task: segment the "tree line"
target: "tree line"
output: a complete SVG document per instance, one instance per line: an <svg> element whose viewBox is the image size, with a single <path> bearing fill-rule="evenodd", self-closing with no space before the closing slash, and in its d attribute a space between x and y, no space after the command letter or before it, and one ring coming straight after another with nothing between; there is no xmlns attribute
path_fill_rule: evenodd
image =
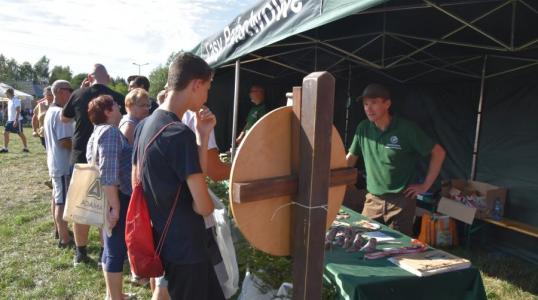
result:
<svg viewBox="0 0 538 300"><path fill-rule="evenodd" d="M20 64L13 58L7 58L2 54L0 54L0 81L12 85L17 88L15 83L18 81L32 82L36 84L49 85L55 81L61 79L69 81L74 88L79 87L88 74L86 73L81 73L74 75L69 66L55 66L50 69L49 60L46 56L41 57L36 63L32 64L26 61ZM167 79L168 68L166 67L172 60L176 53L172 53L167 60L166 64L158 66L152 70L149 76L150 84L150 96L155 97L159 91L163 89ZM124 95L128 93L128 86L126 80L121 77L114 77L109 87Z"/></svg>

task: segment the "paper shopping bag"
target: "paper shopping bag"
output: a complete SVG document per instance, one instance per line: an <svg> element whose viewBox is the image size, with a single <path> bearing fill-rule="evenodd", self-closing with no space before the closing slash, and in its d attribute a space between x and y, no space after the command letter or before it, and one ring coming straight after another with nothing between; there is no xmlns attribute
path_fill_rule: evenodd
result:
<svg viewBox="0 0 538 300"><path fill-rule="evenodd" d="M68 190L63 218L65 221L69 221L80 224L84 224L96 226L104 226L106 201L100 181L100 173L98 167L93 164L75 164Z"/></svg>

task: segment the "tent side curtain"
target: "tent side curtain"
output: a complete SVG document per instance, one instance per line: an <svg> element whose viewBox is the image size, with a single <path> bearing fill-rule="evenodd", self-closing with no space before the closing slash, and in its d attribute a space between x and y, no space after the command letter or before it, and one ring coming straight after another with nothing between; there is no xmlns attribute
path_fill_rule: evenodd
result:
<svg viewBox="0 0 538 300"><path fill-rule="evenodd" d="M310 0L263 0L242 14L237 16L234 20L220 31L199 43L192 51L203 58L213 67L217 67L245 55L289 37L323 25L380 4L388 0Z"/></svg>

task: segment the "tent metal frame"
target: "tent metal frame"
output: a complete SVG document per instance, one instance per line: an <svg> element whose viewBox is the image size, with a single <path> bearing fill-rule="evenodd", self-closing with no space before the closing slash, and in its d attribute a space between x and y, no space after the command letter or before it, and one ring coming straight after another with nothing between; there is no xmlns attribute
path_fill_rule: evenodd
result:
<svg viewBox="0 0 538 300"><path fill-rule="evenodd" d="M264 55L253 52L248 54L251 58L244 57L242 61L238 60L233 64L226 64L220 68L235 67L236 77L234 102L232 154L235 150L235 132L237 128L237 112L239 81L239 71L243 70L268 78L278 78L281 74L273 75L245 66L254 62L264 61L291 71L287 75L299 73L305 75L317 69L323 69L330 70L347 61L349 65L344 68L335 71L335 73L348 71L348 76L351 76L351 64L379 74L399 83L407 83L422 77L427 74L437 71L443 72L474 80L480 80L480 95L474 144L471 178L476 177L476 168L477 154L480 135L480 126L484 97L483 93L486 80L518 71L538 65L538 58L517 57L508 54L538 48L538 38L523 42L519 45L515 45L517 10L522 8L529 10L538 16L538 10L524 0L477 0L453 1L442 3L436 3L430 0L422 0L422 3L394 6L387 5L374 7L355 14L355 16L371 14L383 14L382 31L376 31L337 37L321 40L304 33L293 35L303 41L285 41L264 47L274 49L284 49L269 55ZM421 9L434 9L461 25L437 38L401 33L386 30L386 13ZM511 4L511 24L509 42L501 40L477 26L477 22L504 8ZM437 44L441 44L471 49L499 52L501 54L472 54L461 56L455 61L451 61L433 54L426 50ZM470 20L465 19L449 11L449 7L478 5L487 3L498 4ZM283 57L314 49L314 62L311 70L295 66L283 60ZM526 64L489 74L487 73L486 64L488 55L490 59L502 59L518 61ZM466 42L448 39L465 29L469 29L490 41L493 44ZM414 50L392 57L386 57L385 47L388 37ZM419 64L427 69L405 78L401 78L389 72L402 67L407 67ZM372 37L359 47L350 51L337 46L333 42L360 38ZM379 58L375 60L362 57L359 53L373 44L380 39L382 44ZM328 66L319 66L317 58L319 50L339 58ZM469 70L461 65L478 59L483 58L482 72ZM428 60L412 58L418 54L429 56ZM418 46L412 42L426 42L426 45ZM292 50L286 48L303 46ZM346 134L348 129L346 124Z"/></svg>

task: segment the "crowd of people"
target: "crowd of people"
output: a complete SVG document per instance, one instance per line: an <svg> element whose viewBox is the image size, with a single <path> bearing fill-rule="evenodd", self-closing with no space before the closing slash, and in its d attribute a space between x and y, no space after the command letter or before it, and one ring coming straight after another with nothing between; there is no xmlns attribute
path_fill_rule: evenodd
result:
<svg viewBox="0 0 538 300"><path fill-rule="evenodd" d="M202 58L187 52L180 52L169 66L167 85L154 99L149 96L149 80L141 75L128 77L129 91L125 97L109 88L110 77L104 65L95 64L80 88L74 90L68 81L58 79L45 92L45 99L36 106L32 120L33 136L39 137L47 153L47 162L52 190L52 211L59 248L75 248L74 266L91 262L87 250L90 225L74 223L72 234L62 216L74 164L91 162L99 167L101 186L108 202L106 216L112 234L100 232L101 250L97 259L102 267L106 288L106 299L132 299L133 295L123 293L122 278L124 263L128 258L125 240L125 222L131 194L136 183L141 183L146 198L156 241L162 236L171 210L170 225L160 254L165 270L165 276L148 280L132 274L132 280L139 283L150 282L154 299L225 299L216 267L222 261L212 230L215 222L212 218L214 203L208 192L205 175L216 181L228 179L231 167L220 160L213 130L216 124L216 116L205 106L214 73ZM360 96L367 118L359 124L347 156L348 166L355 166L361 157L366 168L368 193L362 214L411 236L416 195L428 190L438 175L446 152L413 123L390 114L391 97L387 88L377 84L370 84ZM8 152L9 135L15 132L21 139L24 151L28 151L20 119L20 105L12 90L7 90L9 119L5 126L4 145L0 152ZM237 140L239 144L253 124L266 113L264 87L255 84L250 91L250 99L254 105L249 112L246 123ZM414 183L414 166L417 154L421 156L432 155L424 183ZM178 206L172 205L178 194Z"/></svg>
<svg viewBox="0 0 538 300"><path fill-rule="evenodd" d="M96 259L102 269L106 288L106 299L134 299L134 295L123 293L123 266L128 258L125 240L125 221L134 182L142 182L157 241L163 231L164 221L178 190L180 200L172 215L172 225L166 237L161 255L166 276L149 280L133 274L131 280L139 284L150 281L154 299L225 299L215 269L223 261L212 233L215 222L212 218L214 205L205 181L206 174L215 181L229 178L230 165L221 161L213 130L217 119L205 105L214 73L204 60L190 53L180 53L170 65L167 87L154 99L149 96L149 80L141 75L128 77L129 91L125 97L109 88L110 77L104 65L95 64L80 88L74 89L67 80L58 80L44 90L44 99L35 106L32 122L33 136L39 138L46 150L52 197L51 203L55 234L60 248L74 249L74 267L92 262L87 250L90 226L74 223L72 233L63 217L73 166L79 163L94 163L99 169L101 186L107 200L106 217L112 234L100 231L101 251ZM12 89L5 94L9 98L8 109L9 119L5 127L3 152L8 152L9 135L13 133L19 135L24 146L24 152L28 150L21 123L20 104ZM149 140L167 123L172 123L147 147ZM136 167L144 159L143 169Z"/></svg>

